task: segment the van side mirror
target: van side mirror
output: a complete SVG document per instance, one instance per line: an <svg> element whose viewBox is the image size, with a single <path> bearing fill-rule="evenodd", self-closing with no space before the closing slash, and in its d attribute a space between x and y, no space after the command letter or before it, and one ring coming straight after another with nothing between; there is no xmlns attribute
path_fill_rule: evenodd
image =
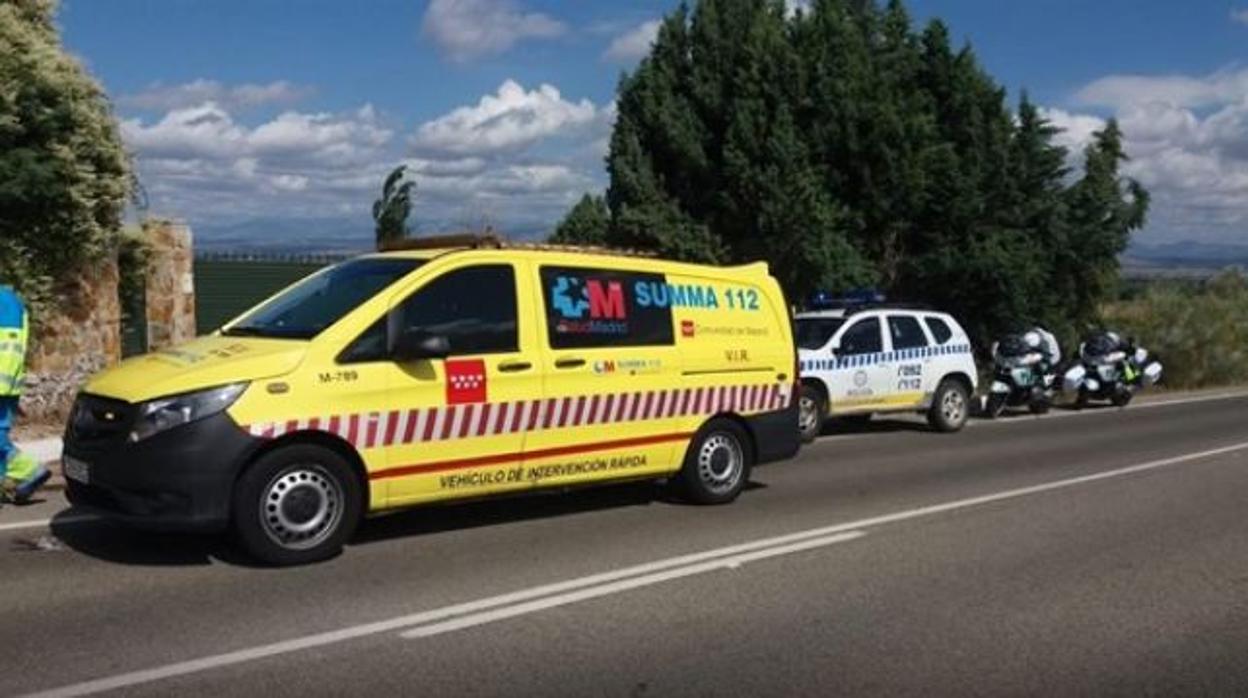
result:
<svg viewBox="0 0 1248 698"><path fill-rule="evenodd" d="M445 336L434 334L418 329L409 329L400 333L398 337L390 351L390 355L393 360L400 362L405 362L426 359L443 359L449 356L451 352L450 340Z"/></svg>

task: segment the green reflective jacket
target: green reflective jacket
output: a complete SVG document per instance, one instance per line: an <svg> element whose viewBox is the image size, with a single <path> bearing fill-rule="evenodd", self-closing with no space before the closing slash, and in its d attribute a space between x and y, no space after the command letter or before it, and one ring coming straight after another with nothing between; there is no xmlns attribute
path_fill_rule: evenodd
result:
<svg viewBox="0 0 1248 698"><path fill-rule="evenodd" d="M0 307L0 323L0 397L13 397L21 394L25 375L25 357L28 343L29 329L27 314L11 290L0 286Z"/></svg>

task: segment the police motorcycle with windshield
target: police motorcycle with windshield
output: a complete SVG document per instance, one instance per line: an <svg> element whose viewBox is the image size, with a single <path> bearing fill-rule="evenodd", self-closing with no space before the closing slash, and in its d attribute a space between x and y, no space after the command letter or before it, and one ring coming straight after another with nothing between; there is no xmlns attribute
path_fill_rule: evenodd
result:
<svg viewBox="0 0 1248 698"><path fill-rule="evenodd" d="M1006 408L1026 407L1034 414L1043 414L1049 410L1058 386L1058 373L1056 367L1062 358L1056 337L1042 328L1036 327L1023 332L1007 335L992 345L993 379L985 403L985 415L990 418L998 417Z"/></svg>
<svg viewBox="0 0 1248 698"><path fill-rule="evenodd" d="M977 372L968 335L957 321L947 313L895 304L889 305L880 294L869 292L840 297L820 293L809 299L806 310L794 316L802 380L799 407L799 427L804 441L814 440L828 418L863 420L880 413L923 413L933 428L944 433L960 430L966 422L977 383Z"/></svg>
<svg viewBox="0 0 1248 698"><path fill-rule="evenodd" d="M1126 406L1138 390L1154 385L1160 380L1163 370L1162 364L1130 338L1125 340L1116 332L1107 331L1097 333L1087 338L1079 347L1078 362L1068 369L1063 380L1063 390L1076 394L1075 406L1080 409L1093 401L1107 401L1118 407Z"/></svg>
<svg viewBox="0 0 1248 698"><path fill-rule="evenodd" d="M611 251L510 244L495 238L459 237L403 242L400 249L344 261L297 283L204 338L126 361L93 377L79 396L67 427L64 454L71 502L144 528L231 532L252 556L275 565L309 562L337 554L363 516L415 505L627 480L664 479L694 503L732 502L744 489L753 465L790 457L797 452L796 357L786 299L764 263L722 268L672 262Z"/></svg>

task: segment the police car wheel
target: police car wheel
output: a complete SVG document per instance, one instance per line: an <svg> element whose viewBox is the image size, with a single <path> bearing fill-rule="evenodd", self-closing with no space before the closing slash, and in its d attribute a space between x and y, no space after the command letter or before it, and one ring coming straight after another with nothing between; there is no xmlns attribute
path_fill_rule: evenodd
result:
<svg viewBox="0 0 1248 698"><path fill-rule="evenodd" d="M682 469L677 479L685 498L700 504L723 504L735 500L749 480L751 452L749 437L741 426L731 420L717 419L706 424L695 436L690 444Z"/></svg>
<svg viewBox="0 0 1248 698"><path fill-rule="evenodd" d="M813 442L821 432L826 411L826 405L822 393L812 386L802 385L799 401L799 429L802 441L806 443Z"/></svg>
<svg viewBox="0 0 1248 698"><path fill-rule="evenodd" d="M954 432L960 430L965 424L969 415L970 407L970 401L967 389L959 380L945 379L939 386L935 394L928 416L929 424L935 429L942 432Z"/></svg>
<svg viewBox="0 0 1248 698"><path fill-rule="evenodd" d="M236 535L243 548L256 559L269 564L281 566L310 563L336 556L352 534L361 516L362 504L361 488L348 463L338 454L321 446L301 444L280 448L261 457L244 472L236 485L232 515Z"/></svg>

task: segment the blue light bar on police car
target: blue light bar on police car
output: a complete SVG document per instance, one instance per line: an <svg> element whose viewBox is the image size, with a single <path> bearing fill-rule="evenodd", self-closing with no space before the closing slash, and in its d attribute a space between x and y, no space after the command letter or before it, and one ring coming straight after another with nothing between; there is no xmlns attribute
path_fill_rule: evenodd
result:
<svg viewBox="0 0 1248 698"><path fill-rule="evenodd" d="M819 291L812 293L807 302L807 306L812 309L821 309L840 308L873 304L880 304L886 302L886 297L882 292L872 289L855 289L839 296L825 291Z"/></svg>

